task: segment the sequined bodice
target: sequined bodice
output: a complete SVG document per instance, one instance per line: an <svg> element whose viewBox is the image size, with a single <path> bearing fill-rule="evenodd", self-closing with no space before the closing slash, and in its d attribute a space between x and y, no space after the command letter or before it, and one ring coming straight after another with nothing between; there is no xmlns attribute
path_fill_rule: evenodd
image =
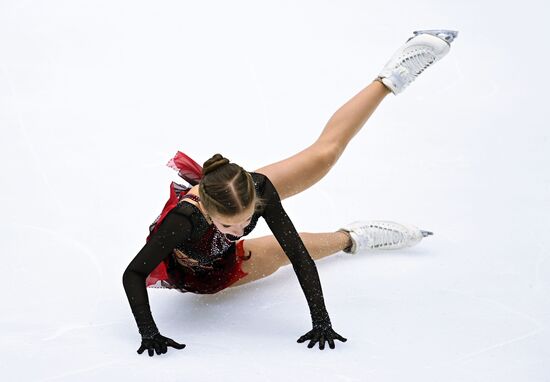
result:
<svg viewBox="0 0 550 382"><path fill-rule="evenodd" d="M250 223L245 227L242 237L222 233L215 225L208 222L197 205L189 202L185 199L201 200L195 195L187 195L188 189L179 189L178 196L180 200L177 206L183 206L192 209L191 216L194 223L193 235L189 239L178 244L175 250L178 250L186 256L198 262L197 266L207 267L211 265L228 253L233 253L231 249L240 238L249 234L255 227L261 215L259 212L255 212ZM255 181L256 191L260 194L259 184ZM175 255L177 261L178 252ZM179 261L180 265L183 261Z"/></svg>

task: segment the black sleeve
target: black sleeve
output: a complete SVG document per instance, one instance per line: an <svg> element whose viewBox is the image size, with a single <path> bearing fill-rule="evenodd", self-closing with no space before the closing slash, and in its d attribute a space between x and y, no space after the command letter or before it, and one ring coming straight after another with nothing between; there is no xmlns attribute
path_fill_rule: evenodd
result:
<svg viewBox="0 0 550 382"><path fill-rule="evenodd" d="M262 197L266 199L266 204L262 215L277 240L290 260L306 298L309 306L313 325L321 323L330 324L330 319L324 303L324 299L317 269L315 264L289 217L282 206L280 198L278 193L270 180L266 176L264 189Z"/></svg>
<svg viewBox="0 0 550 382"><path fill-rule="evenodd" d="M129 302L141 335L148 338L154 336L158 331L151 314L145 281L147 277L166 257L170 255L175 247L191 235L192 225L188 217L177 207L171 210L160 224L157 231L150 236L149 240L130 263L123 274L123 285Z"/></svg>

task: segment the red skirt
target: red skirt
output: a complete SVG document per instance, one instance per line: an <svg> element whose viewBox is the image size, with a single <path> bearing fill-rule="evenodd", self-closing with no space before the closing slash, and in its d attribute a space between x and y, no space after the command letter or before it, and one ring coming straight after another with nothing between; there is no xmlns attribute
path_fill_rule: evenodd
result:
<svg viewBox="0 0 550 382"><path fill-rule="evenodd" d="M178 263L174 254L165 259L152 271L146 279L146 287L176 289L182 292L189 292L201 294L212 294L220 291L248 275L242 269L242 262L251 258L244 255L244 240L240 240L231 246L221 259L216 262L216 266L207 272L197 272ZM196 162L184 154L178 151L175 157L168 162L168 166L178 171L179 175L191 184L196 184L201 179L202 169ZM157 227L177 204L190 188L172 182L170 186L170 196L160 215L150 227L150 234L146 240L148 241L152 233L156 232Z"/></svg>

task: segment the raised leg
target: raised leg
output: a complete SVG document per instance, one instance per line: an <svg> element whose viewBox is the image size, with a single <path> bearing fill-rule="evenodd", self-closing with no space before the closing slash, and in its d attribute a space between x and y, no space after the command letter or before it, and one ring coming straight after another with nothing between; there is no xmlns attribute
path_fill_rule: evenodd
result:
<svg viewBox="0 0 550 382"><path fill-rule="evenodd" d="M295 195L308 188L324 177L340 157L349 142L359 131L381 102L390 92L381 82L375 80L336 111L327 123L321 134L313 144L302 151L288 158L261 168L254 171L264 174L271 180L282 199Z"/></svg>
<svg viewBox="0 0 550 382"><path fill-rule="evenodd" d="M271 275L281 267L290 264L290 261L273 235L261 237L244 241L244 251L246 255L250 255L250 258L242 263L242 270L249 275L239 280L229 287L239 286ZM351 245L350 236L344 232L330 232L328 233L301 233L299 234L313 260L318 260L336 253Z"/></svg>

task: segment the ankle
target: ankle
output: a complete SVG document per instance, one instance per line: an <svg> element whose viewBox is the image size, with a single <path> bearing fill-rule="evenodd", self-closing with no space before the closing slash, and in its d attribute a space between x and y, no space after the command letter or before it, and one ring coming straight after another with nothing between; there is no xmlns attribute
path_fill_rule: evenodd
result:
<svg viewBox="0 0 550 382"><path fill-rule="evenodd" d="M378 76L373 81L373 83L375 83L377 82L382 85L383 88L386 92L388 94L392 93L392 90L382 81L382 77Z"/></svg>
<svg viewBox="0 0 550 382"><path fill-rule="evenodd" d="M341 230L336 232L342 235L342 243L341 250L345 252L349 252L351 249L353 245L353 241L352 240L351 235L349 232Z"/></svg>

